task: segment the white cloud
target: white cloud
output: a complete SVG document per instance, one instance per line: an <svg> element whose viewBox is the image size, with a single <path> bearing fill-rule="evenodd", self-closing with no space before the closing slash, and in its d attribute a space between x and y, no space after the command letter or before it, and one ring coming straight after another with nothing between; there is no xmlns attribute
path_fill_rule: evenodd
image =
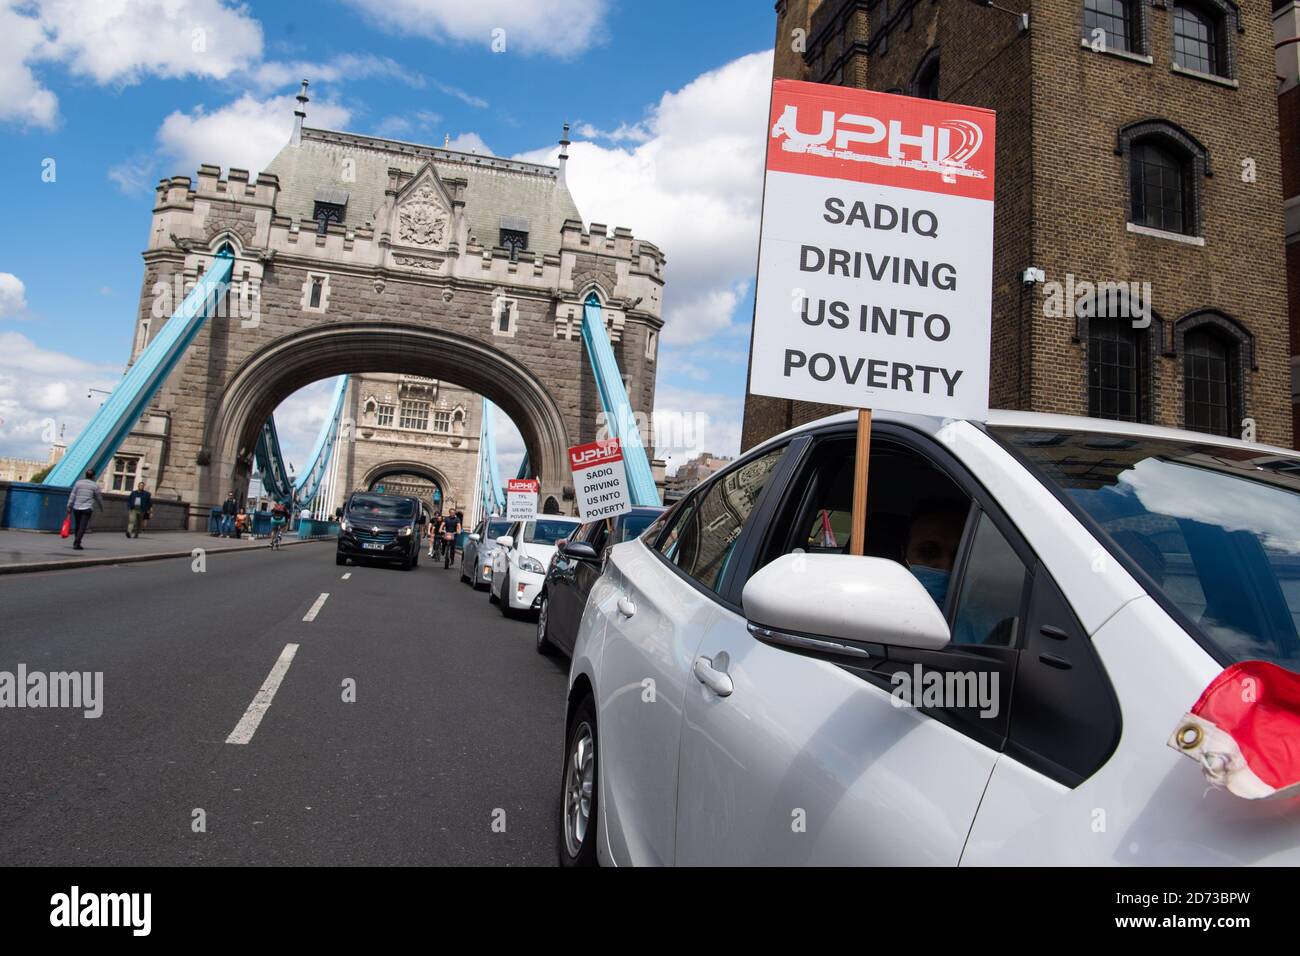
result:
<svg viewBox="0 0 1300 956"><path fill-rule="evenodd" d="M652 137L651 132L642 123L632 124L622 123L616 129L608 131L602 130L590 123L583 123L577 124L576 135L589 139L604 139L616 142L626 142L643 143L649 141Z"/></svg>
<svg viewBox="0 0 1300 956"><path fill-rule="evenodd" d="M489 106L488 101L465 91L457 87L439 82L433 84L442 92L455 98L460 100L470 106L481 109Z"/></svg>
<svg viewBox="0 0 1300 956"><path fill-rule="evenodd" d="M40 83L29 64L46 44L40 26L34 19L20 15L7 5L0 5L0 121L12 121L28 126L51 128L56 125L58 112L58 98Z"/></svg>
<svg viewBox="0 0 1300 956"><path fill-rule="evenodd" d="M608 4L607 0L548 0L544 3L533 0L522 3L517 0L475 0L471 4L460 0L348 0L351 4L380 25L396 32L443 41L477 43L490 49L495 37L503 37L506 48L499 52L544 53L564 57L575 56L600 39ZM502 29L504 34L493 34Z"/></svg>
<svg viewBox="0 0 1300 956"><path fill-rule="evenodd" d="M0 272L0 318L14 317L25 310L27 306L25 295L26 290L23 281L13 274L6 272Z"/></svg>
<svg viewBox="0 0 1300 956"><path fill-rule="evenodd" d="M526 449L521 435L510 417L497 407L494 412L494 433L500 477L503 483L516 476L525 453Z"/></svg>
<svg viewBox="0 0 1300 956"><path fill-rule="evenodd" d="M567 180L580 210L610 225L626 226L664 250L667 260L664 345L689 345L739 328L732 324L733 312L748 290L755 267L762 189L763 148L773 55L762 52L748 55L702 75L678 91L665 93L642 126L650 135L644 142L626 148L579 140L571 146ZM545 148L519 158L555 163L557 148Z"/></svg>
<svg viewBox="0 0 1300 956"><path fill-rule="evenodd" d="M451 138L447 145L449 149L465 152L495 155L491 149L477 133L471 132L465 132Z"/></svg>
<svg viewBox="0 0 1300 956"><path fill-rule="evenodd" d="M740 448L742 405L734 396L661 385L657 388L654 414L656 454L667 462L667 474L673 474L681 464L705 452L723 456L736 456Z"/></svg>
<svg viewBox="0 0 1300 956"><path fill-rule="evenodd" d="M428 82L423 75L406 67L390 58L368 54L343 54L322 62L296 61L270 61L261 63L251 70L250 78L259 91L268 92L289 85L298 85L303 78L314 84L353 81L373 77L392 79L412 87L422 89Z"/></svg>
<svg viewBox="0 0 1300 956"><path fill-rule="evenodd" d="M274 412L276 428L285 461L291 465L299 476L307 466L320 429L329 413L335 386L335 378L330 378L315 382L297 391L284 400Z"/></svg>
<svg viewBox="0 0 1300 956"><path fill-rule="evenodd" d="M263 46L261 26L242 5L232 6L222 0L142 0L88 3L83 0L40 0L19 6L9 3L0 6L0 119L49 129L57 125L58 100L36 74L39 63L62 63L73 76L89 78L98 84L129 85L151 75L170 78L194 76L224 79L260 60Z"/></svg>
<svg viewBox="0 0 1300 956"><path fill-rule="evenodd" d="M288 141L291 135L296 104L292 95L258 99L246 92L238 99L210 112L200 105L190 112L175 111L167 116L158 132L158 139L165 153L185 171L196 170L201 163L220 164L224 170L234 166L255 173L262 170ZM310 106L313 125L337 129L343 128L350 119L350 110L336 103L321 100Z"/></svg>
<svg viewBox="0 0 1300 956"><path fill-rule="evenodd" d="M37 19L49 38L45 56L66 62L73 75L86 76L101 84L133 84L147 75L166 77L202 76L222 79L262 58L262 28L243 5L232 5L220 0L141 0L87 3L82 0L42 0L35 5Z"/></svg>
<svg viewBox="0 0 1300 956"><path fill-rule="evenodd" d="M74 438L98 409L103 396L99 394L88 397L90 387L110 391L121 379L122 367L93 363L43 348L17 332L0 332L0 455L45 460L51 441L62 427L67 440Z"/></svg>

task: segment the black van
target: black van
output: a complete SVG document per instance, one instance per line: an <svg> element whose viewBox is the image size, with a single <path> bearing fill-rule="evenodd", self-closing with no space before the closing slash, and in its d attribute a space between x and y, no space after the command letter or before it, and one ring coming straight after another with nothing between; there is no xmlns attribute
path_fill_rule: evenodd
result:
<svg viewBox="0 0 1300 956"><path fill-rule="evenodd" d="M359 561L368 559L399 563L405 571L419 564L422 533L426 521L419 499L407 496L369 492L353 492L344 507L337 511L340 522L336 559L336 564L344 566L349 558Z"/></svg>

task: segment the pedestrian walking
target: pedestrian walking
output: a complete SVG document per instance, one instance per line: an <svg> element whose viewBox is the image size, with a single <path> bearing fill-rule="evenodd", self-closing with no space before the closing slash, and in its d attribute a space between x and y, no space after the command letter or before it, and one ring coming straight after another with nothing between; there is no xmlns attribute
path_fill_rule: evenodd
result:
<svg viewBox="0 0 1300 956"><path fill-rule="evenodd" d="M95 474L93 469L88 469L84 477L73 484L68 499L67 511L73 517L75 532L73 548L77 550L83 550L82 540L89 527L94 507L103 512L103 503L102 494L98 485L94 480Z"/></svg>
<svg viewBox="0 0 1300 956"><path fill-rule="evenodd" d="M145 482L140 481L136 490L132 492L128 500L128 519L126 532L127 538L138 538L143 524L149 518L151 509L151 495L146 489Z"/></svg>
<svg viewBox="0 0 1300 956"><path fill-rule="evenodd" d="M239 509L236 500L235 493L231 490L222 506L222 515L221 534L224 538L232 536L234 529L234 522Z"/></svg>

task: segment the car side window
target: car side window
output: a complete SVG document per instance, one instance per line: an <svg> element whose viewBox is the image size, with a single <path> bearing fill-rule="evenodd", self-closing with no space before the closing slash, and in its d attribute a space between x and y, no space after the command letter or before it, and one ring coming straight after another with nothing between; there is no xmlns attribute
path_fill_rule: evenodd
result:
<svg viewBox="0 0 1300 956"><path fill-rule="evenodd" d="M987 514L981 514L967 560L952 629L952 644L1014 647L1019 636L1021 608L1029 571Z"/></svg>
<svg viewBox="0 0 1300 956"><path fill-rule="evenodd" d="M946 474L920 454L901 445L881 440L873 443L870 465L865 554L903 563L923 585L939 607L943 610L971 506L970 497ZM769 540L758 568L788 552L848 554L852 512L855 442L853 438L835 437L822 440L814 449L783 516L778 517L775 532Z"/></svg>
<svg viewBox="0 0 1300 956"><path fill-rule="evenodd" d="M762 491L785 451L785 446L743 462L724 472L689 499L657 549L666 559L704 587L716 592L723 579L736 543Z"/></svg>

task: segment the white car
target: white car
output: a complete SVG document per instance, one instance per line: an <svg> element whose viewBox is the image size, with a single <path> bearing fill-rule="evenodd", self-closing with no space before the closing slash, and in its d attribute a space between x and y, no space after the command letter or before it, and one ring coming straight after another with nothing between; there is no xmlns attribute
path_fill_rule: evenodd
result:
<svg viewBox="0 0 1300 956"><path fill-rule="evenodd" d="M994 411L986 424L878 413L873 429L864 556L848 555L857 415L834 416L771 439L698 487L636 540L616 546L588 601L571 662L559 856L562 864L687 864L1135 865L1300 863L1300 800L1247 800L1211 785L1201 764L1175 749L1192 736L1181 722L1213 679L1234 662L1253 658L1300 670L1300 459L1291 451L1174 430L1060 416Z"/></svg>
<svg viewBox="0 0 1300 956"><path fill-rule="evenodd" d="M506 615L538 609L547 568L560 540L568 537L581 523L579 518L559 515L540 515L534 520L514 523L508 534L496 538L497 548L492 555L493 570L489 587L489 601L499 604L502 614Z"/></svg>

